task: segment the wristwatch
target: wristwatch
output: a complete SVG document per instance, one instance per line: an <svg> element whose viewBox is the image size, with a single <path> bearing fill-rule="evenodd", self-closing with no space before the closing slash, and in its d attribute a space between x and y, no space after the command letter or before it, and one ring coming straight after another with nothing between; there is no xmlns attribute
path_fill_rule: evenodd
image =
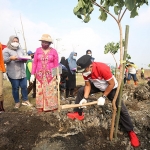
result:
<svg viewBox="0 0 150 150"><path fill-rule="evenodd" d="M101 96L105 99L107 98L105 95Z"/></svg>

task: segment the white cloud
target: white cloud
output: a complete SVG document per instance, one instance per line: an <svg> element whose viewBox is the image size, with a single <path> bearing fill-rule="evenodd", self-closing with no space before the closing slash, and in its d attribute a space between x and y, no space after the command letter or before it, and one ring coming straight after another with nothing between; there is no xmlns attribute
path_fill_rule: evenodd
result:
<svg viewBox="0 0 150 150"><path fill-rule="evenodd" d="M11 35L13 35L17 34L18 38L19 37L22 48L25 48L24 43L22 29L20 18L20 12L15 10L11 10L8 6L8 8L4 7L5 8L1 7L0 12L0 42L4 43L2 44L7 44L8 40ZM27 18L25 16L21 15L24 31L24 33L27 45L27 50L30 50L35 51L38 46L39 48L40 44L39 39L41 38L42 34L47 33L51 35L53 38L53 35L57 35L57 33L55 33L55 29L47 24L43 22L37 24L33 22ZM10 6L9 2L8 5ZM6 2L8 2L7 0ZM6 15L3 15L4 14Z"/></svg>
<svg viewBox="0 0 150 150"><path fill-rule="evenodd" d="M139 16L137 17L136 18L137 23L141 25L142 24L146 24L144 25L150 24L150 16L149 18L150 12L150 6L145 5L147 6L143 8L145 9L140 10L141 8L139 10Z"/></svg>
<svg viewBox="0 0 150 150"><path fill-rule="evenodd" d="M70 52L74 50L78 53L78 58L83 55L84 55L87 49L91 49L93 53L93 57L95 57L95 60L98 61L109 63L114 63L113 57L109 54L105 55L103 54L104 50L104 45L106 44L106 40L107 41L113 37L106 36L107 34L102 32L101 34L97 33L93 29L89 27L72 30L64 35L60 35L55 27L51 27L51 26L44 22L36 23L30 20L25 16L21 15L22 20L23 24L25 37L27 45L27 50L31 50L34 52L40 45L39 39L40 39L42 34L47 33L51 35L54 40L54 44L53 46L57 48L59 52L61 51L60 57L65 55L66 59L70 54ZM26 47L25 46L21 30L22 29L20 19L20 11L11 9L11 2L10 4L8 0L4 1L4 3L0 0L0 4L3 3L5 7L0 6L0 40L3 44L7 44L8 40L11 35L15 35L15 29L19 37L22 48ZM61 38L62 39L58 42L57 38Z"/></svg>

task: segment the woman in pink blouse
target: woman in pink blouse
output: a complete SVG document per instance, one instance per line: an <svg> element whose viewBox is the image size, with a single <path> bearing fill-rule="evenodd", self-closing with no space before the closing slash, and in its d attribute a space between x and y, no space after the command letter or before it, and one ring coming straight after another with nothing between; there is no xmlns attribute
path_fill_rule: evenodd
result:
<svg viewBox="0 0 150 150"><path fill-rule="evenodd" d="M40 38L41 43L41 47L37 48L35 53L33 62L31 75L30 80L30 82L33 82L35 78L37 79L36 82L36 107L38 110L39 111L48 111L57 109L58 107L57 90L56 79L57 78L52 76L52 69L58 67L58 54L56 50L51 47L50 46L52 42L51 36L47 34L43 34L41 40Z"/></svg>

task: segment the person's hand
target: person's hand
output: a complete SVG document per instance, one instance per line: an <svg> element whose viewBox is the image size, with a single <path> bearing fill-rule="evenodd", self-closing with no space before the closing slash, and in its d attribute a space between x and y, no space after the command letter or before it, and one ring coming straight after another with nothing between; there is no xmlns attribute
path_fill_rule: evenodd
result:
<svg viewBox="0 0 150 150"><path fill-rule="evenodd" d="M83 107L79 107L82 108L86 108L86 106L83 106L81 105L87 103L87 101L84 97L80 102L79 104Z"/></svg>
<svg viewBox="0 0 150 150"><path fill-rule="evenodd" d="M35 76L33 75L31 75L30 80L31 83L33 83L35 79Z"/></svg>
<svg viewBox="0 0 150 150"><path fill-rule="evenodd" d="M10 60L18 60L18 57L16 56L10 56L10 58L9 56Z"/></svg>
<svg viewBox="0 0 150 150"><path fill-rule="evenodd" d="M97 105L104 105L105 101L105 98L101 97L97 100Z"/></svg>

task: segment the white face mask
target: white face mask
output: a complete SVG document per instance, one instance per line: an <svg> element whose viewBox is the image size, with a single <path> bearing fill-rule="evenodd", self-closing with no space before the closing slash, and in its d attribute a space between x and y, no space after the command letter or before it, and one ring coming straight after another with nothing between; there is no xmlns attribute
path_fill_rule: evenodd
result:
<svg viewBox="0 0 150 150"><path fill-rule="evenodd" d="M73 59L76 59L77 56L73 56Z"/></svg>
<svg viewBox="0 0 150 150"><path fill-rule="evenodd" d="M83 75L84 76L86 77L91 74L91 71L87 71L89 72L84 72Z"/></svg>
<svg viewBox="0 0 150 150"><path fill-rule="evenodd" d="M19 43L17 42L13 42L10 44L14 47L18 47L19 45Z"/></svg>
<svg viewBox="0 0 150 150"><path fill-rule="evenodd" d="M90 56L92 56L92 54L87 54Z"/></svg>

